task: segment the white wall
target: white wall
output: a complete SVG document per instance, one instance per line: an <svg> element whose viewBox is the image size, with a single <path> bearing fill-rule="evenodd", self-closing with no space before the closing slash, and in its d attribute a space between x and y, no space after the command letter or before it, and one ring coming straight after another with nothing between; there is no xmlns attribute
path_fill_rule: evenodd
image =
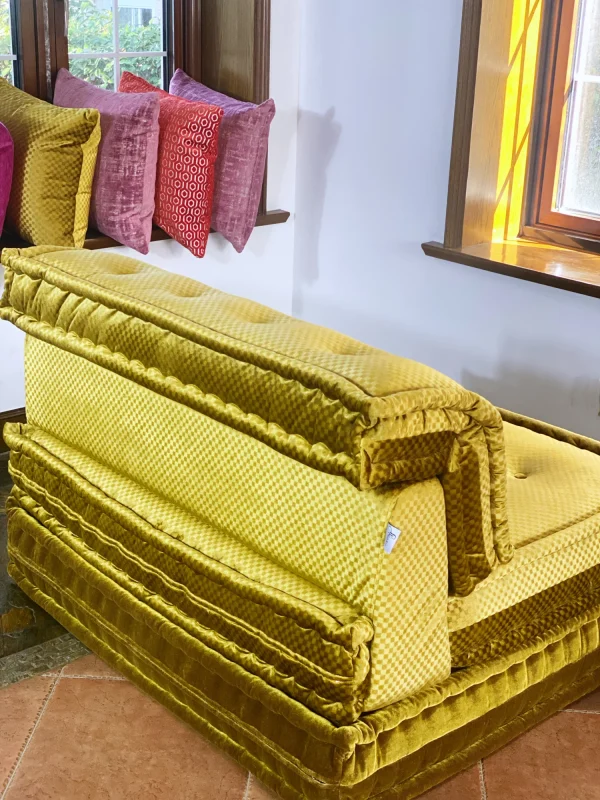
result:
<svg viewBox="0 0 600 800"><path fill-rule="evenodd" d="M272 0L271 94L276 103L277 111L271 130L268 172L268 202L271 209L282 208L292 212L292 217L286 224L256 228L243 254L238 255L229 244L216 234L211 235L207 252L203 259L197 259L174 241L153 242L148 256L142 256L127 248L114 248L111 252L133 256L232 293L246 296L288 313L292 310L294 241L295 226L294 209L296 190L296 142L298 115L300 24L300 0ZM8 323L0 323L0 412L24 406L23 349L23 334Z"/></svg>
<svg viewBox="0 0 600 800"><path fill-rule="evenodd" d="M422 242L443 237L462 0L373 0L366 15L364 0L303 0L294 307L296 315L340 330L379 347L430 364L501 405L600 438L599 398L600 388L600 300L425 257L419 247Z"/></svg>

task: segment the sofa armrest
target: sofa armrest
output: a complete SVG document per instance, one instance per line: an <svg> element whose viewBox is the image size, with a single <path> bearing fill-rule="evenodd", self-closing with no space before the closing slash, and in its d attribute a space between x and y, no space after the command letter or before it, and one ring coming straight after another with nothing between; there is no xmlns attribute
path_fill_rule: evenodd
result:
<svg viewBox="0 0 600 800"><path fill-rule="evenodd" d="M506 482L501 416L490 403L428 367L366 346L349 338L126 257L108 253L42 247L2 251L2 262L8 270L0 314L33 336L75 354L221 422L316 470L342 477L364 492L381 486L441 476L446 500L448 544L452 585L456 594L468 594L495 566L512 558L505 503Z"/></svg>

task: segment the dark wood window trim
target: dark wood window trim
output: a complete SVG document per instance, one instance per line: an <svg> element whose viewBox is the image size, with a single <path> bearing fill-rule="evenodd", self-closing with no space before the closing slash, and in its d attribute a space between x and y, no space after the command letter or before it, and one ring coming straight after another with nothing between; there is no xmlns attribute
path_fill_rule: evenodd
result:
<svg viewBox="0 0 600 800"><path fill-rule="evenodd" d="M192 77L217 90L239 99L260 104L270 97L270 34L271 0L168 0L167 29L169 37L169 74L180 66ZM16 17L19 55L29 53L27 60L19 58L18 67L23 89L34 96L50 100L57 71L62 67L68 68L68 50L65 0L13 0ZM266 169L256 226L283 224L289 219L290 213L280 209L268 210ZM93 230L89 230L84 247L89 250L120 246L117 242ZM4 247L26 247L31 245L5 232L0 240L0 250ZM154 227L152 241L171 238L163 230Z"/></svg>
<svg viewBox="0 0 600 800"><path fill-rule="evenodd" d="M454 127L444 242L426 242L422 247L426 255L498 273L600 298L600 243L584 231L558 227L545 213L552 205L540 206L542 165L546 154L541 148L554 147L558 155L558 143L548 142L548 130L544 128L551 102L547 81L537 81L529 109L531 134L526 146L527 165L522 182L510 186L513 211L507 212L504 230L494 217L499 195L498 185L500 141L503 122L500 98L504 98L509 72L514 66L514 52L508 57L512 18L512 0L500 4L495 0L464 0ZM532 15L524 24L533 26L536 8L541 20L536 47L535 69L538 76L547 75L549 67L556 69L558 56L565 58L566 38L572 36L575 0L540 0L531 4ZM557 24L561 32L560 48L551 52L545 44L550 36L556 41ZM523 114L524 99L517 110ZM514 146L525 148L522 139ZM566 75L565 64L557 63ZM515 160L521 152L515 148ZM536 215L541 206L543 214Z"/></svg>
<svg viewBox="0 0 600 800"><path fill-rule="evenodd" d="M571 75L572 69L571 58L579 5L578 0L557 0L548 7L544 34L543 59L539 69L538 104L536 111L536 128L535 132L536 150L532 155L532 163L528 193L528 203L523 235L529 238L588 249L597 252L600 248L600 220L589 217L558 212L555 207L555 184L562 154L562 131L567 102L572 90Z"/></svg>
<svg viewBox="0 0 600 800"><path fill-rule="evenodd" d="M26 423L26 412L25 408L19 408L3 412L0 412L0 457L8 453L9 449L3 438L2 433L5 423Z"/></svg>

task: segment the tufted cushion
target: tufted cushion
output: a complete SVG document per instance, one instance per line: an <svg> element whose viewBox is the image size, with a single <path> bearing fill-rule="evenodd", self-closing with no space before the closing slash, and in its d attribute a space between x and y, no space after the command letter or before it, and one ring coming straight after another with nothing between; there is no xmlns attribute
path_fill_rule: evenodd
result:
<svg viewBox="0 0 600 800"><path fill-rule="evenodd" d="M154 222L177 241L185 246L197 257L204 257L210 228L213 200L215 163L218 150L218 133L223 111L219 108L203 103L194 103L174 97L129 72L124 72L121 77L119 92L131 93L158 92L160 103L159 123L160 133L155 202Z"/></svg>
<svg viewBox="0 0 600 800"><path fill-rule="evenodd" d="M466 594L491 571L497 560L508 561L513 556L506 521L504 447L500 414L491 404L428 367L370 347L342 335L284 315L250 301L227 295L194 281L112 253L38 250L2 252L8 275L1 314L32 334L82 356L251 436L290 457L319 470L343 477L360 490L441 476L445 496L450 568L454 590Z"/></svg>
<svg viewBox="0 0 600 800"><path fill-rule="evenodd" d="M65 69L60 69L57 76L54 94L54 105L71 108L95 108L100 112L102 136L99 149L90 210L90 224L111 238L142 253L148 253L151 234L156 180L156 169L159 133L158 121L159 101L156 93L122 94L101 89L72 75Z"/></svg>
<svg viewBox="0 0 600 800"><path fill-rule="evenodd" d="M188 517L188 522L174 520L168 531L198 550L262 584L274 573L286 573L285 581L274 584L292 594L304 581L311 590L314 605L326 609L335 597L347 604L345 618L352 611L372 621L376 635L366 654L357 652L354 680L339 686L351 708L376 708L450 674L446 611L448 583L444 499L438 480L362 492L345 479L309 467L232 428L71 353L28 336L26 347L27 412L29 423L104 464L117 476L110 485L129 482L146 488L153 498L159 495ZM157 510L151 515L137 503L138 492L125 489L122 498L138 515L155 520L163 532L168 515ZM384 553L383 545L388 521L403 532L391 554ZM183 536L190 519L197 521L194 536ZM306 586L298 596L309 601ZM57 387L56 374L64 376Z"/></svg>
<svg viewBox="0 0 600 800"><path fill-rule="evenodd" d="M81 247L84 242L88 224L90 200L100 134L100 116L98 111L90 109L62 109L35 98L16 88L0 77L0 121L6 125L14 141L14 166L12 187L5 223L24 240L39 245L48 244Z"/></svg>
<svg viewBox="0 0 600 800"><path fill-rule="evenodd" d="M255 226L264 178L270 126L275 114L275 103L270 99L260 105L240 101L216 91L192 79L182 69L177 69L170 83L170 93L189 100L202 102L223 108L224 114L219 134L219 152L215 168L215 191L212 218L212 227L229 241L239 253L243 250Z"/></svg>
<svg viewBox="0 0 600 800"><path fill-rule="evenodd" d="M2 233L6 211L8 205L12 182L14 154L14 147L11 135L5 125L0 122L0 234Z"/></svg>
<svg viewBox="0 0 600 800"><path fill-rule="evenodd" d="M600 603L600 460L597 443L573 435L576 446L569 441L571 435L554 428L551 436L529 429L529 420L509 415L520 424L505 423L507 475L507 504L511 537L516 549L514 558L509 564L501 565L466 598L450 598L449 622L452 635L454 664L460 667L531 640L559 622Z"/></svg>

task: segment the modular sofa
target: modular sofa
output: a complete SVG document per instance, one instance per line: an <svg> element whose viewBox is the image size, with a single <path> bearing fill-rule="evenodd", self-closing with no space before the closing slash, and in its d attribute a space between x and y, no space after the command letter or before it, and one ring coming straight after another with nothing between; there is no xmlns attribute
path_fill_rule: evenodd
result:
<svg viewBox="0 0 600 800"><path fill-rule="evenodd" d="M14 488L8 502L10 571L20 587L96 653L238 760L284 798L317 800L415 797L600 685L600 444L502 410L426 366L373 349L354 340L113 253L39 247L4 251L5 287L0 314L26 332L27 424L6 426Z"/></svg>

